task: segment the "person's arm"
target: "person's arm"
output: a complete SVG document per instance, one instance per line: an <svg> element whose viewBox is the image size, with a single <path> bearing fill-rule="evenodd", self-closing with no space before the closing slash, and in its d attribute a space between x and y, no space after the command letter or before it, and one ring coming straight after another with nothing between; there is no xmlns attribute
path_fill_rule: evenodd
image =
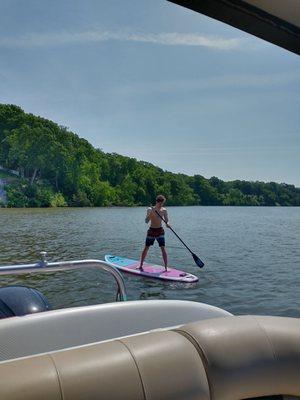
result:
<svg viewBox="0 0 300 400"><path fill-rule="evenodd" d="M168 213L166 209L164 211L164 219L167 227L170 227L168 215Z"/></svg>
<svg viewBox="0 0 300 400"><path fill-rule="evenodd" d="M150 221L150 217L152 210L152 209L150 206L147 210L146 218L145 219L145 223L148 223Z"/></svg>

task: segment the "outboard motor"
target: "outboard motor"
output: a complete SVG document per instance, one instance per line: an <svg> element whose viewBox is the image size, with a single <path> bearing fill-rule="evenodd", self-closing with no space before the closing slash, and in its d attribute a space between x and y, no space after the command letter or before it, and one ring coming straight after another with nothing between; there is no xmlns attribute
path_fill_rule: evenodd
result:
<svg viewBox="0 0 300 400"><path fill-rule="evenodd" d="M23 286L9 286L0 288L0 319L16 316L19 316L51 310L52 307L45 296L36 289L30 288Z"/></svg>

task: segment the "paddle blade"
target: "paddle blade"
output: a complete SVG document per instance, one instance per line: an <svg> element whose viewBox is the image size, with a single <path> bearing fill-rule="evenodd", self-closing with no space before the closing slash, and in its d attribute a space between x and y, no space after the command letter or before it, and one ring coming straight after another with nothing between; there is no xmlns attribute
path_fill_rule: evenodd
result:
<svg viewBox="0 0 300 400"><path fill-rule="evenodd" d="M204 264L201 260L196 254L192 253L192 256L195 262L199 268L203 268Z"/></svg>

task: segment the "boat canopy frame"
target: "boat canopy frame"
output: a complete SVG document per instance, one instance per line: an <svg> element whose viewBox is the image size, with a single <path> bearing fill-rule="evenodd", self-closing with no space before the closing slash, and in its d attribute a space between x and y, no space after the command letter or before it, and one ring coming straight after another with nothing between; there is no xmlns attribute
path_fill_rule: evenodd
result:
<svg viewBox="0 0 300 400"><path fill-rule="evenodd" d="M127 301L127 296L124 279L121 274L117 269L113 267L103 260L91 259L64 261L48 262L46 258L47 254L46 252L41 252L41 261L31 264L18 264L12 265L0 266L0 276L7 275L13 275L30 274L39 273L37 274L74 270L86 268L97 268L103 271L107 272L113 276L116 282L117 286L117 290L116 301Z"/></svg>
<svg viewBox="0 0 300 400"><path fill-rule="evenodd" d="M249 33L292 52L300 55L300 9L298 0L271 0L176 0L168 0L168 1L203 14Z"/></svg>

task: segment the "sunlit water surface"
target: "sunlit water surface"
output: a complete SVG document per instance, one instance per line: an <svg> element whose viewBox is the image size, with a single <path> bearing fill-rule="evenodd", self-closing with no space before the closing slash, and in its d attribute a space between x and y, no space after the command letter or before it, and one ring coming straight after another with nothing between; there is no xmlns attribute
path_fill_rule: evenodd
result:
<svg viewBox="0 0 300 400"><path fill-rule="evenodd" d="M267 314L300 317L300 208L210 207L169 207L169 213L171 222L173 227L189 245L205 262L205 267L201 270L195 266L192 258L169 230L166 234L170 264L184 270L199 276L199 282L195 284L182 284L142 278L124 274L129 299L183 299L208 303L225 309L235 314ZM143 246L146 227L144 220L145 208L31 209L0 209L0 265L38 261L40 251L47 250L49 261L80 259L104 259L104 254L115 254L138 259ZM77 271L20 277L1 277L1 286L9 284L21 284L37 288L47 296L54 307L63 307L92 304L114 301L115 287L113 280L106 273L90 269ZM150 251L148 259L156 263L161 263L160 249L155 245Z"/></svg>

